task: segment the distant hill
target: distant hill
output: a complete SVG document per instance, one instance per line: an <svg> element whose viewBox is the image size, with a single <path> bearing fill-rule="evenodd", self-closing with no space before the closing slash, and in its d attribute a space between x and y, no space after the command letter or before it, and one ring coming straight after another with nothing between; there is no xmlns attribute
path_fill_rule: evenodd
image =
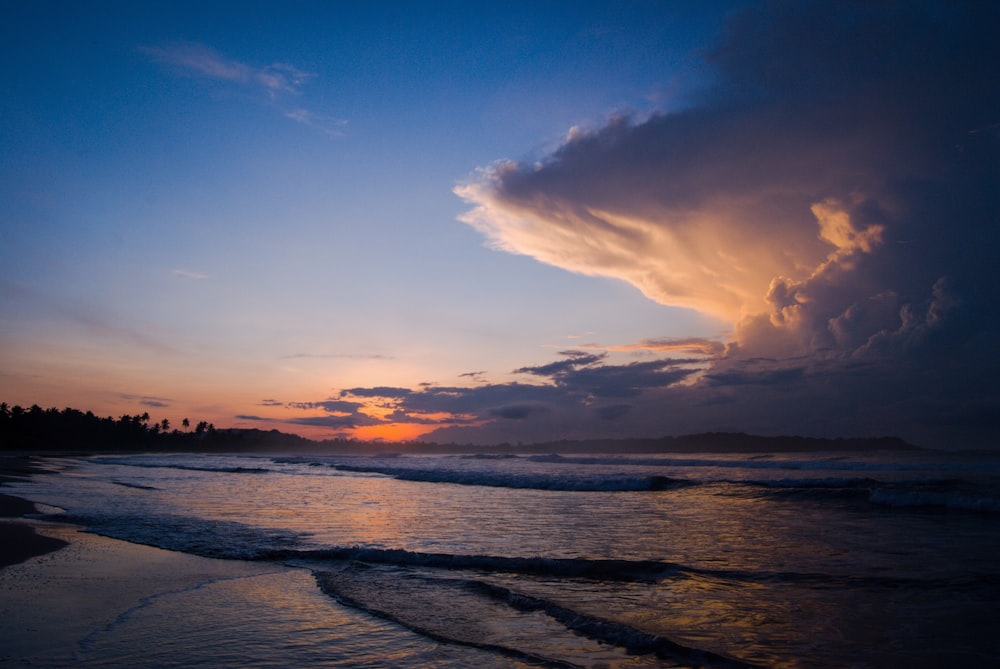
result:
<svg viewBox="0 0 1000 669"><path fill-rule="evenodd" d="M565 440L512 445L507 443L493 445L443 444L428 442L368 442L340 439L317 441L275 430L243 429L218 429L202 421L192 430L170 430L167 421L150 424L148 414L104 418L74 409L42 409L36 405L26 409L1 403L0 408L0 450L39 452L125 452L148 451L227 452L370 453L390 452L420 454L447 453L500 453L523 454L556 453L748 453L846 451L912 451L921 449L897 437L851 438L820 438L793 436L763 436L740 433L706 433L683 436L652 438Z"/></svg>
<svg viewBox="0 0 1000 669"><path fill-rule="evenodd" d="M661 438L596 439L588 440L564 440L511 445L507 443L486 446L462 444L441 444L425 442L363 444L359 442L318 442L319 449L331 452L369 452L373 451L428 454L441 453L499 453L522 454L571 453L581 454L604 453L651 454L664 453L759 453L826 452L918 451L923 449L897 437L851 438L819 438L795 436L764 436L741 433L717 433L713 432Z"/></svg>
<svg viewBox="0 0 1000 669"><path fill-rule="evenodd" d="M603 439L538 443L516 448L528 452L579 452L586 453L607 452L640 453L754 453L845 451L914 451L922 449L898 437L846 438L820 438L796 436L764 436L741 433L713 432L653 439Z"/></svg>

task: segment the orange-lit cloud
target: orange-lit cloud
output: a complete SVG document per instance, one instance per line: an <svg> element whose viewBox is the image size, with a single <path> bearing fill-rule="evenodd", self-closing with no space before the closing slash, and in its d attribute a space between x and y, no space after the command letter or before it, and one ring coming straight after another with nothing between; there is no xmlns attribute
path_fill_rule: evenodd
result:
<svg viewBox="0 0 1000 669"><path fill-rule="evenodd" d="M598 350L627 352L636 351L667 352L694 354L706 356L716 356L722 354L725 350L725 345L720 341L698 337L684 337L682 338L661 338L645 339L633 344L600 346L594 344L582 345L578 348L586 350Z"/></svg>
<svg viewBox="0 0 1000 669"><path fill-rule="evenodd" d="M603 370L606 360L575 367L572 358L533 368L579 388L588 377L612 390L619 375L641 391L592 418L628 415L629 426L662 424L681 431L705 424L734 429L783 424L783 429L900 431L921 424L918 438L963 423L967 434L986 434L1000 425L982 418L1000 407L992 382L1000 367L987 342L1000 334L991 286L997 286L1000 137L996 124L1000 93L994 83L1000 49L987 27L1000 19L1000 10L974 2L937 6L885 2L875 11L853 4L777 2L751 9L731 25L722 44L711 53L719 83L687 109L635 119L623 114L590 128L573 128L555 150L539 159L498 161L454 189L471 207L460 219L484 235L489 246L574 272L626 281L660 304L688 307L729 320L734 326L728 343L680 338L609 347L587 346L584 350L681 352L709 356L710 365L672 382L637 387L631 370ZM573 414L586 423L586 403ZM568 398L551 401L568 410Z"/></svg>

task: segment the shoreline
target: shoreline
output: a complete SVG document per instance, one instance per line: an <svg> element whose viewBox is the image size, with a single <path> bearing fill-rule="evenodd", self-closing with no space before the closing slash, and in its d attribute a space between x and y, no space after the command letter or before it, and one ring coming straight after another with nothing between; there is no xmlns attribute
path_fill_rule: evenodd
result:
<svg viewBox="0 0 1000 669"><path fill-rule="evenodd" d="M25 516L39 512L34 503L23 498L3 493L3 484L12 481L27 481L31 475L46 473L46 470L34 464L30 456L0 456L0 568L6 567L22 563L32 558L48 554L69 546L69 542L37 533L34 526L26 521Z"/></svg>
<svg viewBox="0 0 1000 669"><path fill-rule="evenodd" d="M39 511L31 501L2 492L4 482L28 480L28 476L52 471L38 466L35 457L0 456L0 593L0 666L64 667L108 660L112 666L136 666L130 659L115 658L119 641L130 641L129 632L117 637L117 630L157 602L185 596L215 584L219 593L249 579L278 578L279 591L288 578L306 579L310 585L312 579L284 565L212 559L129 542L89 533L79 526L24 517ZM208 627L209 621L193 614L199 625ZM137 648L134 659L141 664L143 648ZM266 599L257 603L263 610L269 605Z"/></svg>

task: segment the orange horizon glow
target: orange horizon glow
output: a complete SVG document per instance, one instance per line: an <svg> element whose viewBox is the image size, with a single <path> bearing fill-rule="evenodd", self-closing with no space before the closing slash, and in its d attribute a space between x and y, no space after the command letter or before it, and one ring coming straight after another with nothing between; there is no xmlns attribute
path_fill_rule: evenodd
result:
<svg viewBox="0 0 1000 669"><path fill-rule="evenodd" d="M352 430L354 437L362 441L376 441L399 442L412 441L442 426L439 425L431 425L411 423L391 423L378 425L359 427Z"/></svg>

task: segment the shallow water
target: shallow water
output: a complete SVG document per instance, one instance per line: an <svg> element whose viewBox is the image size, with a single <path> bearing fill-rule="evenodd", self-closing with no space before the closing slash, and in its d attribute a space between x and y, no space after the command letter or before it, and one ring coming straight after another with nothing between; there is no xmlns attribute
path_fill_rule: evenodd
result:
<svg viewBox="0 0 1000 669"><path fill-rule="evenodd" d="M151 455L70 460L63 471L14 488L14 493L66 510L57 516L111 537L205 556L295 566L297 571L218 583L160 598L91 640L84 655L93 666L130 666L143 651L147 666L531 666L627 666L928 667L987 664L1000 655L1000 644L987 622L1000 619L1000 459L923 453L766 456L314 457ZM187 622L198 628L157 643L163 626ZM252 603L269 602L266 617Z"/></svg>

